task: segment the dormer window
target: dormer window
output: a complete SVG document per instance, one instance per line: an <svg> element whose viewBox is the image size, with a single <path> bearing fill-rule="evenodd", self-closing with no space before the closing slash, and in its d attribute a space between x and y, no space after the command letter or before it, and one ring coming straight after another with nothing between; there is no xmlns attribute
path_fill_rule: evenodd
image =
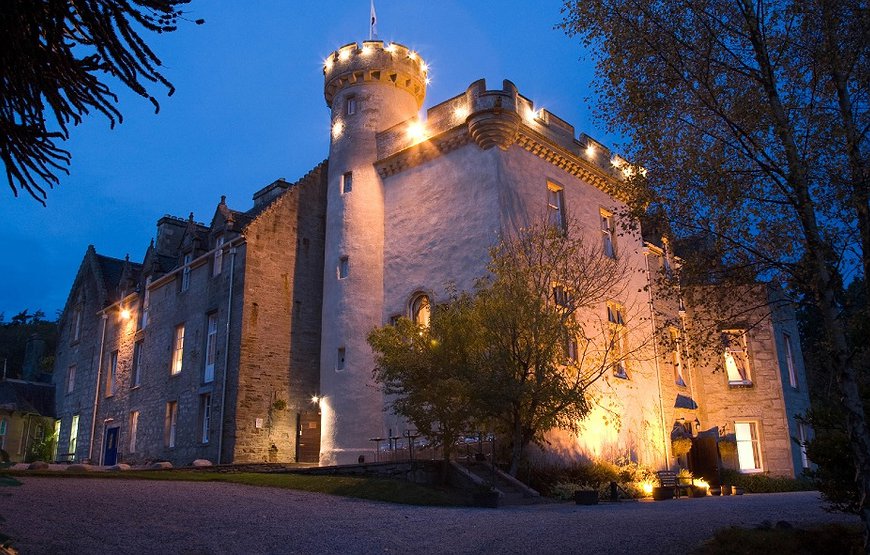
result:
<svg viewBox="0 0 870 555"><path fill-rule="evenodd" d="M184 292L188 290L190 285L190 272L191 274L190 264L192 260L192 254L185 254L183 260L182 278L181 285L181 291Z"/></svg>
<svg viewBox="0 0 870 555"><path fill-rule="evenodd" d="M223 247L225 240L223 236L221 236L216 238L215 245L215 249L213 261L213 276L217 276L222 272L223 258Z"/></svg>

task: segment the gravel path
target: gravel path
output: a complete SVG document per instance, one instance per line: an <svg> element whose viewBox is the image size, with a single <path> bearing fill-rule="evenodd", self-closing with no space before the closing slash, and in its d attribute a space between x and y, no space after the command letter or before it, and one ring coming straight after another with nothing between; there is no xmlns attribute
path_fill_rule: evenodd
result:
<svg viewBox="0 0 870 555"><path fill-rule="evenodd" d="M107 554L174 553L180 554L353 553L687 553L718 529L729 525L752 526L766 520L805 524L829 522L857 522L856 518L825 511L817 493L807 492L581 506L566 503L493 509L414 507L350 499L321 494L220 483L169 482L134 480L24 477L23 486L0 489L0 514L7 519L0 529L14 537L21 554Z"/></svg>

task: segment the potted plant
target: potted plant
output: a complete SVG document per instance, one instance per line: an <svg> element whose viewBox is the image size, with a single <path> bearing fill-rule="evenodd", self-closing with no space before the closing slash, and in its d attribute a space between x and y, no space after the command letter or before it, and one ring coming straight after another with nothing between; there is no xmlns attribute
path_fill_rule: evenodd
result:
<svg viewBox="0 0 870 555"><path fill-rule="evenodd" d="M673 456L677 458L687 454L691 450L692 446L692 442L691 438L687 437L677 437L672 439L672 450Z"/></svg>
<svg viewBox="0 0 870 555"><path fill-rule="evenodd" d="M575 503L578 505L593 505L598 504L599 499L598 490L588 486L581 489L575 490L574 495Z"/></svg>
<svg viewBox="0 0 870 555"><path fill-rule="evenodd" d="M655 501L673 499L675 491L674 487L661 486L657 486L653 488L652 495Z"/></svg>

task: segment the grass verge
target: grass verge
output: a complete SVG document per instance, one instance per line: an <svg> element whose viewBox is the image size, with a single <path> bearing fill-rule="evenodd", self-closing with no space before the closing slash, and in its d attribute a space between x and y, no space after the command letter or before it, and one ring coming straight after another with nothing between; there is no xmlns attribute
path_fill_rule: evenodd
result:
<svg viewBox="0 0 870 555"><path fill-rule="evenodd" d="M695 555L757 555L775 553L808 555L853 554L863 553L863 540L861 527L832 524L811 528L771 528L749 529L733 527L721 530L694 552Z"/></svg>
<svg viewBox="0 0 870 555"><path fill-rule="evenodd" d="M17 476L26 477L35 476L56 478L137 479L173 481L224 482L263 487L270 487L324 493L333 495L411 505L442 506L459 506L468 504L464 494L454 490L420 485L409 482L384 478L336 476L319 476L283 473L257 473L251 472L225 473L174 469L170 470L107 472L70 472L42 471L8 472Z"/></svg>

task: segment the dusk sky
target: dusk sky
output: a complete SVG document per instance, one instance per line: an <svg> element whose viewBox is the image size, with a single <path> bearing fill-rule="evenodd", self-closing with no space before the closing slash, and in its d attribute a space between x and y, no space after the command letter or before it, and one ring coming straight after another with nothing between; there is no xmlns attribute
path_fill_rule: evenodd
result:
<svg viewBox="0 0 870 555"><path fill-rule="evenodd" d="M177 87L171 98L157 85L151 89L162 105L158 115L149 102L116 85L125 122L112 130L103 116L94 113L71 131L71 139L63 146L73 154L70 172L49 194L46 209L23 193L16 200L6 186L0 196L0 220L4 221L5 251L0 274L0 310L7 320L23 309L43 309L51 320L62 309L88 244L93 244L99 254L140 261L156 229L156 221L166 213L184 218L192 211L196 220L208 223L223 193L233 209L248 210L253 192L281 177L293 183L328 155L329 115L323 96L322 61L327 54L346 43L368 39L369 0L339 1L194 1L189 7L189 18L205 18L205 25L184 24L176 34L145 36L165 64L164 75ZM589 101L592 67L579 41L554 28L561 20L561 0L491 2L382 0L376 2L378 39L398 42L416 50L429 65L431 80L423 110L464 91L475 79L486 78L488 89L500 89L503 78L514 82L522 94L610 147L616 140L593 122L593 107Z"/></svg>

